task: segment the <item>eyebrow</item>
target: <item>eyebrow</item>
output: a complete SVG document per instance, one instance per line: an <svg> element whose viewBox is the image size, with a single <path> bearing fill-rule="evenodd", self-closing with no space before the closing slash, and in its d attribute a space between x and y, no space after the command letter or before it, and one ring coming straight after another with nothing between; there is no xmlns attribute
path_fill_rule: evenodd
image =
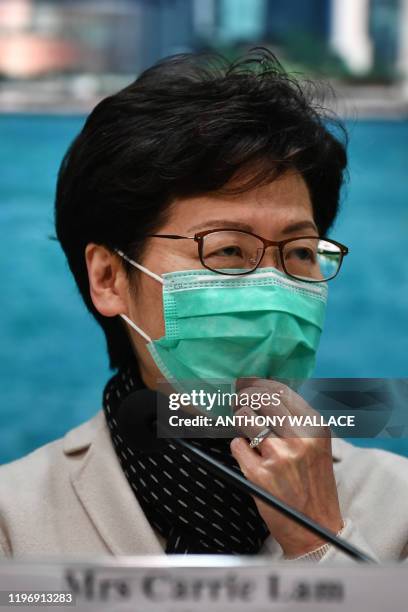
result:
<svg viewBox="0 0 408 612"><path fill-rule="evenodd" d="M187 231L188 233L196 231L214 228L219 228L240 229L244 231L254 232L254 228L250 225L245 223L222 219L214 220L190 227ZM292 223L288 225L282 230L282 234L286 235L296 231L311 229L318 234L316 224L309 220L305 220Z"/></svg>

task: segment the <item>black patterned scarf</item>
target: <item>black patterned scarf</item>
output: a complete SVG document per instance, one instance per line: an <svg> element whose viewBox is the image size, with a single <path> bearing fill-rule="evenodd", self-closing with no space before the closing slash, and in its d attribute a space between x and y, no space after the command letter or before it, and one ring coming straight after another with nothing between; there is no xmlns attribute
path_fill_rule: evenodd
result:
<svg viewBox="0 0 408 612"><path fill-rule="evenodd" d="M258 554L269 532L267 526L259 514L252 497L243 493L213 476L169 440L164 440L165 448L158 453L152 453L129 447L120 436L115 415L125 397L138 389L145 387L136 369L130 367L119 372L108 381L103 394L103 408L115 450L127 480L150 523L166 540L166 553L243 554ZM230 450L230 439L201 438L190 441L229 467L242 473Z"/></svg>

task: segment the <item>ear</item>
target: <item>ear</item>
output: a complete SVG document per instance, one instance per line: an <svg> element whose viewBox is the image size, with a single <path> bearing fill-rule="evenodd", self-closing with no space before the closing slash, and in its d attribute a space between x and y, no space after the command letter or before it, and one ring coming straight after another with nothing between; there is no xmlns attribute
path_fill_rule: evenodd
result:
<svg viewBox="0 0 408 612"><path fill-rule="evenodd" d="M122 264L118 255L114 254L104 246L93 243L89 243L85 249L85 257L88 273L91 298L95 307L100 314L109 317L115 316L121 313L127 314L128 310L128 279Z"/></svg>

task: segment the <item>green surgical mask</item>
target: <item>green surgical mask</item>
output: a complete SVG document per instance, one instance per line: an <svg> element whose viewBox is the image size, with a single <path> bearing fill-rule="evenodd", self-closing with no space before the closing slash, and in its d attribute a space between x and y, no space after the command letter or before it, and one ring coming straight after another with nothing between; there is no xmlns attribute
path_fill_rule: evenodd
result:
<svg viewBox="0 0 408 612"><path fill-rule="evenodd" d="M127 261L163 285L163 307L165 326L165 335L155 341L125 315L120 316L147 341L147 347L155 363L167 381L180 392L187 391L185 381L189 381L188 387L196 384L195 388L214 387L213 381L221 381L234 388L236 378L245 377L303 379L310 377L314 369L315 359L323 324L327 299L327 282L314 284L293 279L273 267L260 268L247 275L223 275L204 269L185 270L157 275L129 258L122 251L116 251Z"/></svg>

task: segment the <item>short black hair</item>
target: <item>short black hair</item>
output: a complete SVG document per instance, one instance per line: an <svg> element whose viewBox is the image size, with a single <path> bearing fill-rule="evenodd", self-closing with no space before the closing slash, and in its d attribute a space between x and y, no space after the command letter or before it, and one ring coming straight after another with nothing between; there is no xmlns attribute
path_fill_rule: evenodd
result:
<svg viewBox="0 0 408 612"><path fill-rule="evenodd" d="M162 223L170 204L175 198L227 191L235 176L247 176L249 180L239 181L239 192L270 182L288 168L299 171L307 184L319 233L323 237L332 225L339 208L340 194L347 164L347 135L341 122L318 102L311 81L302 81L288 74L270 51L256 47L240 59L231 62L217 54L180 54L163 59L145 71L132 83L117 93L102 100L89 115L81 131L71 144L62 161L58 175L55 208L56 232L85 303L105 332L111 368L126 367L135 357L126 331L119 317L109 318L99 314L92 303L84 253L86 245L91 242L122 250L140 258L147 233L155 232Z"/></svg>

